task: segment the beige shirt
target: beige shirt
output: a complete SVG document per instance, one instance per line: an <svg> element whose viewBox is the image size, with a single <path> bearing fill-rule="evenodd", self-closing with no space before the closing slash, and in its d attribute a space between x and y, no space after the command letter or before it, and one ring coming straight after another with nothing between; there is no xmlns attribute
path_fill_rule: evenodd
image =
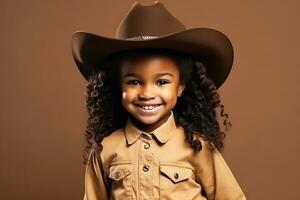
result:
<svg viewBox="0 0 300 200"><path fill-rule="evenodd" d="M96 154L94 148L91 152L90 159L86 167L85 176L85 189L84 200L159 200L224 200L247 200L238 183L221 154L216 148L213 152L208 142L201 138L202 148L200 152L193 153L193 149L189 145L185 139L184 131L182 127L176 127L173 110L167 121L151 133L146 133L140 130L128 119L125 127L114 132L110 135L104 138L102 142L103 148L101 154Z"/></svg>

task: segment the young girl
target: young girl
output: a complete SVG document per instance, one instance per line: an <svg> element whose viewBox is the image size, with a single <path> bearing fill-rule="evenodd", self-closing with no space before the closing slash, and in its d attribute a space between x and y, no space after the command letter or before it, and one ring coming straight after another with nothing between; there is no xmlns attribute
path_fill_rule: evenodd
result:
<svg viewBox="0 0 300 200"><path fill-rule="evenodd" d="M220 152L223 147L224 132L221 131L217 120L216 109L221 108L221 116L225 117L224 124L230 126L218 93L217 89L224 81L228 75L228 64L219 60L220 67L213 70L211 58L215 61L219 59L214 53L208 54L204 52L195 53L193 48L187 49L193 45L186 40L193 37L188 35L185 29L185 39L174 39L174 34L164 38L156 36L165 34L143 34L148 41L130 41L128 34L117 46L109 48L101 47L106 50L106 54L97 47L97 42L104 44L103 38L96 37L100 40L96 41L92 34L88 40L86 35L73 44L81 44L73 47L73 54L77 65L84 76L88 81L86 95L86 103L89 115L86 133L87 145L85 149L84 162L86 164L84 200L129 199L136 200L145 199L149 200L160 199L193 200L191 199L242 200L246 199L240 187ZM155 13L159 18L164 26L170 23L170 16L160 2L156 2L151 6L141 6L136 2L122 23L141 17L136 13ZM176 45L181 44L179 49L167 40L177 41ZM230 56L223 48L223 55L230 60ZM199 46L205 46L203 41L194 41ZM97 52L102 54L102 60L98 60ZM211 51L218 47L211 47L204 50ZM120 24L117 32L123 28ZM162 20L168 15L167 21ZM151 41L150 36L156 38ZM93 52L88 50L95 48Z"/></svg>

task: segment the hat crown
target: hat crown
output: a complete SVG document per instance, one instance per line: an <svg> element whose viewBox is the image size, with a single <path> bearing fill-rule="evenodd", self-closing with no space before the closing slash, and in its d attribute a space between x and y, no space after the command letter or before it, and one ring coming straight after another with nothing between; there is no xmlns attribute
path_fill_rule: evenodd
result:
<svg viewBox="0 0 300 200"><path fill-rule="evenodd" d="M169 12L161 2L156 1L151 5L142 5L138 2L135 2L130 9L127 14L121 21L115 33L115 37L119 39L126 39L135 38L140 36L159 37L184 30L186 29L183 23L181 22Z"/></svg>

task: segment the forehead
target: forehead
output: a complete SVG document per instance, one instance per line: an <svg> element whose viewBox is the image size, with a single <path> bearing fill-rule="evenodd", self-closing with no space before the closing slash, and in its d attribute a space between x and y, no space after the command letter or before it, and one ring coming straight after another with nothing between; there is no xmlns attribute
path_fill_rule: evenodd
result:
<svg viewBox="0 0 300 200"><path fill-rule="evenodd" d="M174 74L178 74L178 69L174 61L170 57L163 55L155 54L157 55L151 54L153 55L131 55L122 59L121 64L121 74L125 75L123 74L130 72L140 73L145 75L150 74L164 72L169 72Z"/></svg>

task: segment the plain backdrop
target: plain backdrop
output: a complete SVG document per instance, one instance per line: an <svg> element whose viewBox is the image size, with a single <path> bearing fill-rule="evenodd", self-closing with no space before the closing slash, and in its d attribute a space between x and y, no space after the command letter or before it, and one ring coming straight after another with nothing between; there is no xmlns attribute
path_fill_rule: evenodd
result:
<svg viewBox="0 0 300 200"><path fill-rule="evenodd" d="M98 0L80 1L54 0L42 1L32 0L22 1L0 0L0 7L0 82L1 91L0 118L1 131L0 138L0 189L1 199L11 200L20 199L41 199L45 200L60 199L82 199L84 190L84 166L81 162L87 116L84 94L86 83L74 63L71 52L71 36L74 31L83 30L113 38L117 26L134 1L128 0ZM298 154L300 149L299 141L300 95L299 85L300 61L299 56L300 36L299 17L299 1L260 0L250 1L229 0L225 1L213 0L208 1L198 0L162 0L168 10L184 23L187 28L198 27L208 27L217 29L225 33L232 41L235 52L234 62L231 74L219 90L232 126L225 140L224 156L248 199L261 200L300 199L298 186L300 163ZM150 5L154 1L142 0L141 4Z"/></svg>

